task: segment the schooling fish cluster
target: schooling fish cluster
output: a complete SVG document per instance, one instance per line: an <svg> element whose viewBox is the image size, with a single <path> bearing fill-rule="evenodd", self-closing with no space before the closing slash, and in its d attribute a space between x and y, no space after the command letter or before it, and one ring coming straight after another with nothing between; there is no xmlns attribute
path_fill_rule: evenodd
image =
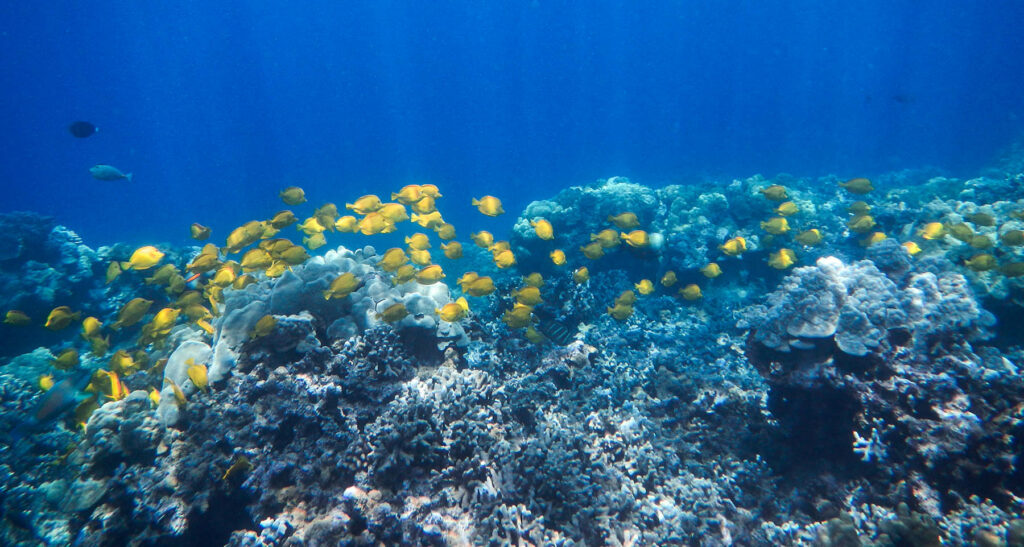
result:
<svg viewBox="0 0 1024 547"><path fill-rule="evenodd" d="M1024 253L1024 175L1007 171L964 182L907 171L869 179L750 178L712 186L645 187L619 177L565 190L525 208L505 241L478 230L464 248L438 208L444 197L434 185L406 185L385 201L369 194L339 208L326 202L301 220L291 209L241 224L220 245L88 248L69 230L30 214L0 215L0 276L7 312L0 333L22 352L0 366L0 423L9 438L0 456L4 541L86 545L128 544L305 545L340 544L522 545L781 544L856 545L1023 544L1021 452L1021 317ZM317 254L328 238L396 233L410 225L403 247L336 249ZM485 216L504 214L500 199L487 195L470 202ZM290 208L305 206L303 189L290 186L279 195ZM191 237L206 242L213 230L193 223ZM294 225L300 244L281 234Z"/></svg>

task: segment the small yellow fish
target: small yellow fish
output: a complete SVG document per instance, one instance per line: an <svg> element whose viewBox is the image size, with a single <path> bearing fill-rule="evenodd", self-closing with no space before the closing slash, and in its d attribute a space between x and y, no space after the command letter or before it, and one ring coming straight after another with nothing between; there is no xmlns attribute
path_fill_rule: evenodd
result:
<svg viewBox="0 0 1024 547"><path fill-rule="evenodd" d="M408 257L402 249L397 247L388 249L383 255L381 259L377 262L377 266L382 269L389 272L394 272L401 266L408 263Z"/></svg>
<svg viewBox="0 0 1024 547"><path fill-rule="evenodd" d="M467 316L469 311L469 307L468 303L464 297L460 297L457 301L447 303L439 309L435 309L435 311L443 321L450 322L455 322L460 320Z"/></svg>
<svg viewBox="0 0 1024 547"><path fill-rule="evenodd" d="M446 244L441 244L441 247L446 258L451 259L458 259L462 257L463 251L461 243L453 241Z"/></svg>
<svg viewBox="0 0 1024 547"><path fill-rule="evenodd" d="M321 226L328 230L332 231L336 230L335 223L338 216L338 211L335 204L328 202L316 209L313 216Z"/></svg>
<svg viewBox="0 0 1024 547"><path fill-rule="evenodd" d="M796 261L796 255L791 249L783 248L778 251L770 254L768 264L771 268L782 270L791 267Z"/></svg>
<svg viewBox="0 0 1024 547"><path fill-rule="evenodd" d="M523 328L529 325L532 317L532 307L517 302L512 309L505 312L502 317L502 321L511 328Z"/></svg>
<svg viewBox="0 0 1024 547"><path fill-rule="evenodd" d="M6 313L3 323L7 325L22 327L27 326L31 324L31 319L24 312L17 310L8 310Z"/></svg>
<svg viewBox="0 0 1024 547"><path fill-rule="evenodd" d="M479 211L485 215L494 217L504 213L501 202L497 197L486 195L478 199L473 197L471 202L473 206L477 207Z"/></svg>
<svg viewBox="0 0 1024 547"><path fill-rule="evenodd" d="M67 348L57 355L55 359L51 360L51 365L61 370L69 370L77 366L80 362L79 354L77 350L73 348Z"/></svg>
<svg viewBox="0 0 1024 547"><path fill-rule="evenodd" d="M88 339L91 349L92 354L97 357L101 357L106 354L110 346L109 334L107 337L100 337L98 336Z"/></svg>
<svg viewBox="0 0 1024 547"><path fill-rule="evenodd" d="M511 250L504 250L494 255L494 262L498 268L504 269L510 267L516 263L515 257Z"/></svg>
<svg viewBox="0 0 1024 547"><path fill-rule="evenodd" d="M409 313L405 305L400 301L389 306L382 311L376 314L376 319L389 323L393 323L399 321L409 315Z"/></svg>
<svg viewBox="0 0 1024 547"><path fill-rule="evenodd" d="M487 249L491 247L494 243L494 239L493 235L489 232L485 231L481 231L476 233L471 234L470 237L476 245L482 248Z"/></svg>
<svg viewBox="0 0 1024 547"><path fill-rule="evenodd" d="M327 229L314 217L307 217L302 223L297 226L297 229L308 236L310 236L324 232Z"/></svg>
<svg viewBox="0 0 1024 547"><path fill-rule="evenodd" d="M903 243L902 246L906 249L908 253L912 256L916 255L921 252L921 249L916 242L909 241Z"/></svg>
<svg viewBox="0 0 1024 547"><path fill-rule="evenodd" d="M151 268L160 262L160 261L166 255L154 246L143 246L134 251L128 262L122 262L120 266L124 270L130 269L142 271Z"/></svg>
<svg viewBox="0 0 1024 547"><path fill-rule="evenodd" d="M738 236L728 240L723 244L719 245L719 249L725 254L729 256L738 256L747 250L746 241L743 237Z"/></svg>
<svg viewBox="0 0 1024 547"><path fill-rule="evenodd" d="M1010 246L1019 246L1024 245L1024 231L1020 230L1010 230L1000 235L1000 241L1004 244Z"/></svg>
<svg viewBox="0 0 1024 547"><path fill-rule="evenodd" d="M546 338L545 336L535 329L532 325L528 325L525 331L524 335L529 341L533 343L538 344L542 343Z"/></svg>
<svg viewBox="0 0 1024 547"><path fill-rule="evenodd" d="M355 203L346 203L344 207L360 215L366 215L372 212L376 212L382 208L383 204L378 196L372 194L370 195L365 195L355 200Z"/></svg>
<svg viewBox="0 0 1024 547"><path fill-rule="evenodd" d="M823 239L822 233L817 228L800 232L793 237L798 242L806 246L815 246L821 243Z"/></svg>
<svg viewBox="0 0 1024 547"><path fill-rule="evenodd" d="M493 293L495 290L495 286L492 279L488 276L481 276L466 284L463 288L464 291L471 296L479 297Z"/></svg>
<svg viewBox="0 0 1024 547"><path fill-rule="evenodd" d="M355 233L359 231L359 221L355 216L349 215L345 215L338 219L335 224L336 230L341 233Z"/></svg>
<svg viewBox="0 0 1024 547"><path fill-rule="evenodd" d="M648 279L643 279L634 285L635 289L642 295L649 295L654 291L654 287L653 282Z"/></svg>
<svg viewBox="0 0 1024 547"><path fill-rule="evenodd" d="M538 272L535 272L523 277L523 283L528 286L535 287L539 288L543 286L545 282L542 275Z"/></svg>
<svg viewBox="0 0 1024 547"><path fill-rule="evenodd" d="M664 287L670 287L674 285L677 281L677 275L673 270L669 270L661 277L660 282Z"/></svg>
<svg viewBox="0 0 1024 547"><path fill-rule="evenodd" d="M117 373L112 371L108 372L101 369L99 372L105 374L107 378L106 393L103 393L112 400L117 401L124 399L128 394L128 390L121 381Z"/></svg>
<svg viewBox="0 0 1024 547"><path fill-rule="evenodd" d="M923 239L934 240L942 239L946 234L946 228L941 222L932 222L926 224L919 230L919 234Z"/></svg>
<svg viewBox="0 0 1024 547"><path fill-rule="evenodd" d="M283 210L274 214L274 215L267 223L274 228L279 230L292 225L299 221L293 212L289 210Z"/></svg>
<svg viewBox="0 0 1024 547"><path fill-rule="evenodd" d="M966 219L978 226L991 227L995 225L996 221L995 217L987 213L977 212L966 217Z"/></svg>
<svg viewBox="0 0 1024 547"><path fill-rule="evenodd" d="M851 193L861 195L866 194L874 190L870 180L862 177L853 178L845 182L840 182L839 186L845 189Z"/></svg>
<svg viewBox="0 0 1024 547"><path fill-rule="evenodd" d="M617 228L621 230L629 230L638 227L640 223L636 214L631 212L624 212L614 216L610 215L607 217L607 221L611 222L616 225Z"/></svg>
<svg viewBox="0 0 1024 547"><path fill-rule="evenodd" d="M762 221L760 224L761 228L766 232L773 235L781 235L787 233L790 229L787 219L783 217L775 217L767 221Z"/></svg>
<svg viewBox="0 0 1024 547"><path fill-rule="evenodd" d="M409 257L412 263L421 266L427 266L431 264L432 260L430 252L427 250L423 250L409 249Z"/></svg>
<svg viewBox="0 0 1024 547"><path fill-rule="evenodd" d="M847 227L852 231L856 233L866 234L874 229L877 224L872 216L866 214L853 217L847 223Z"/></svg>
<svg viewBox="0 0 1024 547"><path fill-rule="evenodd" d="M679 294L687 301L693 301L702 298L702 293L700 287L695 284L689 284L679 290Z"/></svg>
<svg viewBox="0 0 1024 547"><path fill-rule="evenodd" d="M710 279L713 279L721 275L722 273L721 267L716 263L713 262L706 265L698 270L706 277Z"/></svg>
<svg viewBox="0 0 1024 547"><path fill-rule="evenodd" d="M1024 276L1024 262L1009 262L1000 266L999 271L1001 274L1007 277L1014 278Z"/></svg>
<svg viewBox="0 0 1024 547"><path fill-rule="evenodd" d="M421 185L420 190L423 195L432 197L436 199L442 197L442 195L436 185L430 183Z"/></svg>
<svg viewBox="0 0 1024 547"><path fill-rule="evenodd" d="M636 248L647 248L650 244L650 238L647 232L643 230L635 230L628 233L623 233L619 235L629 246Z"/></svg>
<svg viewBox="0 0 1024 547"><path fill-rule="evenodd" d="M243 255L241 262L241 267L244 272L252 272L267 269L273 262L273 257L265 250L258 248L252 248ZM318 234L323 238L322 234Z"/></svg>
<svg viewBox="0 0 1024 547"><path fill-rule="evenodd" d="M535 221L531 221L530 223L539 239L550 240L554 238L553 232L553 228L550 222L543 218Z"/></svg>
<svg viewBox="0 0 1024 547"><path fill-rule="evenodd" d="M363 219L359 221L359 231L364 235L373 235L381 233L390 233L396 230L395 224L391 220L376 212L369 212Z"/></svg>
<svg viewBox="0 0 1024 547"><path fill-rule="evenodd" d="M204 392L208 390L208 372L207 367L203 364L189 363L193 360L190 358L186 363L187 367L186 371L187 375L195 387Z"/></svg>
<svg viewBox="0 0 1024 547"><path fill-rule="evenodd" d="M948 234L963 242L969 243L974 236L975 235L973 230L967 223L959 222L961 223L944 224Z"/></svg>
<svg viewBox="0 0 1024 547"><path fill-rule="evenodd" d="M180 310L170 307L161 309L157 312L154 318L151 322L153 326L154 331L159 333L168 332L174 325L180 313Z"/></svg>
<svg viewBox="0 0 1024 547"><path fill-rule="evenodd" d="M403 204L410 205L418 201L423 196L420 185L411 184L405 186L397 193L391 193L390 199L395 200Z"/></svg>
<svg viewBox="0 0 1024 547"><path fill-rule="evenodd" d="M428 285L436 283L445 277L441 266L434 264L427 266L421 270L416 275L416 279L418 283Z"/></svg>
<svg viewBox="0 0 1024 547"><path fill-rule="evenodd" d="M251 470L253 466L245 455L240 455L224 473L221 478L222 481L227 481L236 476L246 473Z"/></svg>
<svg viewBox="0 0 1024 547"><path fill-rule="evenodd" d="M464 291L466 286L466 285L480 278L477 272L473 271L470 271L465 273L456 281L460 286Z"/></svg>
<svg viewBox="0 0 1024 547"><path fill-rule="evenodd" d="M249 221L232 231L226 239L225 245L222 250L226 254L238 253L241 249L259 240L263 235L265 231L265 223L260 221Z"/></svg>
<svg viewBox="0 0 1024 547"><path fill-rule="evenodd" d="M215 333L214 327L210 324L208 320L204 319L200 319L196 321L196 325L198 326L209 335L211 336Z"/></svg>
<svg viewBox="0 0 1024 547"><path fill-rule="evenodd" d="M55 308L50 312L44 325L48 329L53 331L62 330L81 317L81 312L72 312L68 306L60 306Z"/></svg>
<svg viewBox="0 0 1024 547"><path fill-rule="evenodd" d="M259 319L253 328L250 334L250 339L254 339L266 336L275 330L277 325L277 320L273 315L267 314Z"/></svg>
<svg viewBox="0 0 1024 547"><path fill-rule="evenodd" d="M863 239L859 242L861 246L865 247L869 247L886 239L887 239L887 235L883 232L873 232L867 237Z"/></svg>
<svg viewBox="0 0 1024 547"><path fill-rule="evenodd" d="M497 241L487 249L495 256L504 251L511 249L510 242L502 240L504 241Z"/></svg>
<svg viewBox="0 0 1024 547"><path fill-rule="evenodd" d="M871 210L871 206L863 201L857 201L853 202L847 210L854 215L861 215L869 213Z"/></svg>
<svg viewBox="0 0 1024 547"><path fill-rule="evenodd" d="M151 402L151 404L154 408L159 406L160 398L160 392L151 386L149 388L148 397Z"/></svg>
<svg viewBox="0 0 1024 547"><path fill-rule="evenodd" d="M179 407L184 407L187 401L185 396L183 392L177 384L173 380L169 378L164 378L164 382L170 386L176 402Z"/></svg>
<svg viewBox="0 0 1024 547"><path fill-rule="evenodd" d="M411 221L419 225L424 228L430 229L434 229L444 223L441 215L439 211L435 211L422 215L415 213L411 214Z"/></svg>
<svg viewBox="0 0 1024 547"><path fill-rule="evenodd" d="M420 199L410 205L410 206L415 213L422 214L428 214L437 210L435 200L436 199L430 196L423 195Z"/></svg>
<svg viewBox="0 0 1024 547"><path fill-rule="evenodd" d="M211 229L198 223L193 223L190 227L190 234L192 238L199 241L203 241L209 239L211 233Z"/></svg>
<svg viewBox="0 0 1024 547"><path fill-rule="evenodd" d="M775 213L781 216L786 217L791 216L799 212L799 208L793 201L787 201L782 203L775 209Z"/></svg>
<svg viewBox="0 0 1024 547"><path fill-rule="evenodd" d="M362 286L362 281L351 272L345 272L332 281L328 289L323 292L325 300L329 300L333 298L338 299L344 298Z"/></svg>
<svg viewBox="0 0 1024 547"><path fill-rule="evenodd" d="M586 283L589 279L589 272L588 268L584 266L577 269L573 272L573 281L578 284Z"/></svg>
<svg viewBox="0 0 1024 547"><path fill-rule="evenodd" d="M591 241L597 243L604 248L612 248L618 246L621 242L619 233L613 229L605 229L595 234L591 233L590 237Z"/></svg>
<svg viewBox="0 0 1024 547"><path fill-rule="evenodd" d="M411 281L415 278L416 270L414 266L410 264L406 264L397 269L392 280L393 285L397 285Z"/></svg>
<svg viewBox="0 0 1024 547"><path fill-rule="evenodd" d="M52 374L40 375L38 382L38 386L42 392L49 391L53 386L55 382Z"/></svg>
<svg viewBox="0 0 1024 547"><path fill-rule="evenodd" d="M631 316L634 310L631 305L623 303L616 303L614 307L607 307L608 314L618 321L622 321Z"/></svg>
<svg viewBox="0 0 1024 547"><path fill-rule="evenodd" d="M323 233L317 233L307 237L303 237L302 242L307 248L311 250L315 250L326 245L327 242Z"/></svg>
<svg viewBox="0 0 1024 547"><path fill-rule="evenodd" d="M626 290L621 293L616 298L614 302L616 305L621 304L632 305L636 303L637 299L637 295L631 290Z"/></svg>
<svg viewBox="0 0 1024 547"><path fill-rule="evenodd" d="M435 227L434 229L439 238L446 241L456 238L456 231L454 225L448 223L444 223L440 225Z"/></svg>
<svg viewBox="0 0 1024 547"><path fill-rule="evenodd" d="M291 186L286 188L279 193L279 196L284 203L291 206L299 205L307 201L303 189L295 186Z"/></svg>
<svg viewBox="0 0 1024 547"><path fill-rule="evenodd" d="M604 248L599 242L595 241L579 248L586 258L594 260L598 259L604 256Z"/></svg>
<svg viewBox="0 0 1024 547"><path fill-rule="evenodd" d="M121 268L120 263L115 261L110 263L107 269L105 276L105 283L108 284L115 280L122 272Z"/></svg>
<svg viewBox="0 0 1024 547"><path fill-rule="evenodd" d="M113 354L113 355L109 361L109 367L114 371L127 376L138 371L140 367L135 361L133 357L125 350L119 350Z"/></svg>
<svg viewBox="0 0 1024 547"><path fill-rule="evenodd" d="M994 256L990 254L976 254L969 259L962 262L964 266L976 272L982 272L992 270L997 266L997 262Z"/></svg>
<svg viewBox="0 0 1024 547"><path fill-rule="evenodd" d="M560 249L554 249L549 255L552 261L555 266L562 266L566 264L566 257L564 252Z"/></svg>
<svg viewBox="0 0 1024 547"><path fill-rule="evenodd" d="M141 298L134 298L123 306L119 311L118 318L110 327L116 330L125 327L131 326L139 322L145 315L154 301Z"/></svg>
<svg viewBox="0 0 1024 547"><path fill-rule="evenodd" d="M535 286L525 286L516 291L513 291L512 296L520 303L531 306L535 306L543 301L539 288Z"/></svg>
<svg viewBox="0 0 1024 547"><path fill-rule="evenodd" d="M404 241L411 249L422 250L430 249L431 245L429 241L429 237L423 233L416 233L405 237Z"/></svg>
<svg viewBox="0 0 1024 547"><path fill-rule="evenodd" d="M978 234L971 238L969 244L972 248L980 250L988 249L992 247L994 243L992 239L986 235Z"/></svg>
<svg viewBox="0 0 1024 547"><path fill-rule="evenodd" d="M768 199L772 201L783 201L788 198L787 189L783 186L776 184L757 190L761 193Z"/></svg>

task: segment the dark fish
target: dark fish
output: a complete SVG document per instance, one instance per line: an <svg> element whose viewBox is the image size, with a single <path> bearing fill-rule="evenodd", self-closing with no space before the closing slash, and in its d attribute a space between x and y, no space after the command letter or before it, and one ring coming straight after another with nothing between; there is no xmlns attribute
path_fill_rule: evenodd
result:
<svg viewBox="0 0 1024 547"><path fill-rule="evenodd" d="M557 321L552 313L539 307L534 309L534 315L538 320L535 326L536 330L558 346L566 346L575 340L576 329L571 329L561 322Z"/></svg>
<svg viewBox="0 0 1024 547"><path fill-rule="evenodd" d="M75 121L68 126L68 130L74 137L81 138L86 138L92 135L98 131L97 127L91 123L86 121Z"/></svg>
<svg viewBox="0 0 1024 547"><path fill-rule="evenodd" d="M10 434L12 441L17 440L39 428L55 421L77 406L82 400L82 392L91 380L93 372L89 370L83 370L66 378L41 395L36 406L27 418L18 423Z"/></svg>

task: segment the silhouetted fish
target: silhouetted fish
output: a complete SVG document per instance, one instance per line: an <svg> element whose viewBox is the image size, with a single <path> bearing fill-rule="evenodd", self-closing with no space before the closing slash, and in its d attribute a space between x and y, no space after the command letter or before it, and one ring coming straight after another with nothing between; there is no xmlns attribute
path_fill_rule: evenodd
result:
<svg viewBox="0 0 1024 547"><path fill-rule="evenodd" d="M86 138L92 135L98 131L97 127L91 123L86 121L75 121L68 126L69 133L78 138Z"/></svg>

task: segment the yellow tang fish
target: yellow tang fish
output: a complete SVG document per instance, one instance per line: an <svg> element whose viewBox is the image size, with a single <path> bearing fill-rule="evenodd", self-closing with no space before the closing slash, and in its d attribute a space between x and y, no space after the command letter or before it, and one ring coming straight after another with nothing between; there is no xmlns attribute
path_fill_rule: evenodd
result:
<svg viewBox="0 0 1024 547"><path fill-rule="evenodd" d="M499 199L493 196L486 195L478 199L473 197L471 202L473 206L477 207L479 211L485 215L494 217L504 213L505 212Z"/></svg>
<svg viewBox="0 0 1024 547"><path fill-rule="evenodd" d="M549 240L553 239L553 228L550 222L544 219L540 219L535 221L531 221L530 224L534 229L535 233L540 239Z"/></svg>
<svg viewBox="0 0 1024 547"><path fill-rule="evenodd" d="M279 196L285 204L292 206L298 205L306 202L305 194L302 188L294 186L286 188L279 193Z"/></svg>

